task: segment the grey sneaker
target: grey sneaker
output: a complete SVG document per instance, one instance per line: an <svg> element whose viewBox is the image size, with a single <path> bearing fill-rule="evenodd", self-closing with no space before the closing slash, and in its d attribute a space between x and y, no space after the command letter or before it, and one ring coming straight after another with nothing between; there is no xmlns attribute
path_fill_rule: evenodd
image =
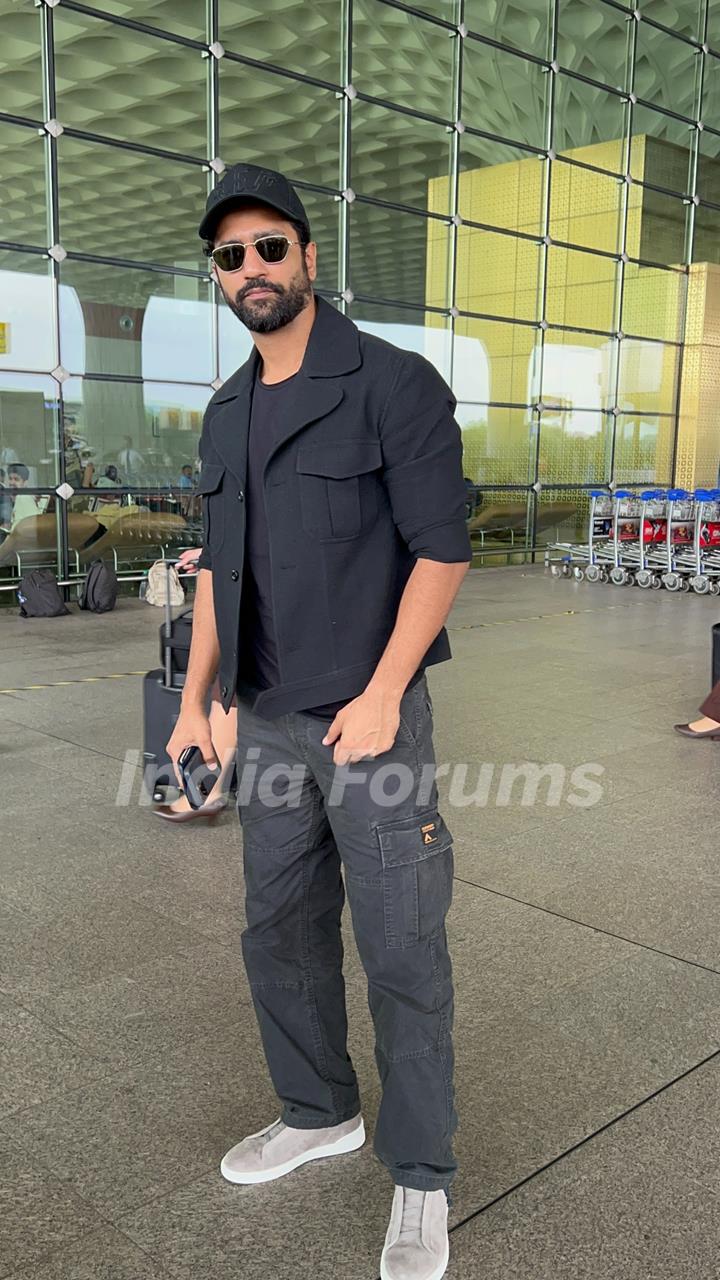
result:
<svg viewBox="0 0 720 1280"><path fill-rule="evenodd" d="M250 1135L230 1149L224 1157L220 1166L221 1173L228 1181L238 1184L256 1184L278 1179L305 1163L326 1157L343 1154L359 1149L366 1142L363 1118L359 1116L336 1126L319 1129L304 1129L292 1128L278 1120L256 1134Z"/></svg>
<svg viewBox="0 0 720 1280"><path fill-rule="evenodd" d="M396 1185L390 1221L381 1260L381 1280L441 1280L447 1268L449 1259L449 1241L447 1229L448 1203L445 1191L422 1192Z"/></svg>

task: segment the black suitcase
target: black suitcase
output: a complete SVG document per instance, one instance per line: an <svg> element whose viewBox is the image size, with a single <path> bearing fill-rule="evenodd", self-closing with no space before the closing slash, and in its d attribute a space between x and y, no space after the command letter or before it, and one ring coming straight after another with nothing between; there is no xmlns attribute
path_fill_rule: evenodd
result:
<svg viewBox="0 0 720 1280"><path fill-rule="evenodd" d="M160 644L162 667L148 672L144 677L143 692L143 749L145 786L155 801L163 801L165 787L178 785L166 747L180 712L181 694L184 685L191 636L192 610L186 610L173 620L169 589L166 594L165 619L160 630Z"/></svg>

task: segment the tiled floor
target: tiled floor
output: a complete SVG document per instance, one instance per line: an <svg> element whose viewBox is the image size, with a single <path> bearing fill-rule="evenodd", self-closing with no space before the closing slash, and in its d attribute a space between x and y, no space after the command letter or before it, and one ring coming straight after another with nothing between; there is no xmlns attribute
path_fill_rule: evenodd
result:
<svg viewBox="0 0 720 1280"><path fill-rule="evenodd" d="M718 743L689 744L671 733L672 722L692 718L709 676L709 627L718 614L715 601L560 581L520 568L472 572L448 622L455 660L430 669L438 762L450 766L440 783L443 814L455 837L457 883L450 921L457 994L458 1157L449 1280L710 1280L720 1277L720 888ZM114 614L28 622L0 611L0 689L0 740L3 803L0 841L0 1278L70 1280L376 1280L393 1187L370 1150L303 1169L281 1182L247 1190L224 1183L217 1165L228 1146L276 1117L242 967L241 832L232 813L216 827L165 828L142 806L133 753L140 747L140 676L85 682L84 677L142 670L156 663L158 612L125 598ZM360 963L348 936L348 989L352 1042L370 1132L379 1099ZM73 681L33 691L22 685ZM549 766L542 781L527 766Z"/></svg>

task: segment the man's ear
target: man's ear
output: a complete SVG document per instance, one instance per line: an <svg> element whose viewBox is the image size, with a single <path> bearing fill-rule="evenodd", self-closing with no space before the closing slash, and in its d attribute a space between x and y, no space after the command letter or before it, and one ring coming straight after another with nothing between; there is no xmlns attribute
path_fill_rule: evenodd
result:
<svg viewBox="0 0 720 1280"><path fill-rule="evenodd" d="M317 244L311 241L305 247L305 258L308 274L311 281L315 280L317 276Z"/></svg>

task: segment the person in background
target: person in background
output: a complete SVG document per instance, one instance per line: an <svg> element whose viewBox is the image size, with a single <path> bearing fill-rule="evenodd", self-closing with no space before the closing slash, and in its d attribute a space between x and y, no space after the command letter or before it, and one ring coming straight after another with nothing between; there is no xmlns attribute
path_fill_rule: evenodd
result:
<svg viewBox="0 0 720 1280"><path fill-rule="evenodd" d="M10 489L14 491L12 514L7 531L12 531L20 521L28 517L38 515L43 513L48 502L48 496L38 496L20 491L26 486L29 476L29 468L23 463L13 463L8 468L8 480Z"/></svg>
<svg viewBox="0 0 720 1280"><path fill-rule="evenodd" d="M689 723L674 725L675 731L686 737L696 739L720 739L720 682L717 682L699 709L702 714L700 719Z"/></svg>
<svg viewBox="0 0 720 1280"><path fill-rule="evenodd" d="M9 491L7 487L7 475L4 467L0 467L0 531L9 525L12 517L13 499L13 495Z"/></svg>
<svg viewBox="0 0 720 1280"><path fill-rule="evenodd" d="M126 481L129 486L136 486L142 483L142 472L145 464L143 455L133 447L131 435L125 435L124 440L124 447L118 452L118 462L120 469L126 477Z"/></svg>
<svg viewBox="0 0 720 1280"><path fill-rule="evenodd" d="M211 703L209 717L213 745L221 767L216 782L204 803L197 811L191 807L186 796L182 795L171 804L163 804L154 810L156 815L168 821L183 822L198 818L213 818L227 807L229 790L236 761L237 739L237 702L234 698L227 715L222 704L219 682L216 678L210 693ZM184 551L178 559L177 568L189 574L197 574L197 561L202 552L202 546Z"/></svg>
<svg viewBox="0 0 720 1280"><path fill-rule="evenodd" d="M116 488L122 484L117 467L113 464L106 466L103 472L94 483L94 488L101 489ZM117 508L121 503L121 496L117 495L113 497L99 497L91 499L88 509L94 513L112 506Z"/></svg>
<svg viewBox="0 0 720 1280"><path fill-rule="evenodd" d="M191 464L186 464L182 466L178 484L181 490L180 503L180 509L182 514L187 518L190 513L190 509L192 505L192 497L194 489L193 470Z"/></svg>
<svg viewBox="0 0 720 1280"><path fill-rule="evenodd" d="M74 429L74 418L65 415L63 431L63 445L65 476L66 481L75 489L84 487L86 472L86 463L81 454L86 443L78 437Z"/></svg>

